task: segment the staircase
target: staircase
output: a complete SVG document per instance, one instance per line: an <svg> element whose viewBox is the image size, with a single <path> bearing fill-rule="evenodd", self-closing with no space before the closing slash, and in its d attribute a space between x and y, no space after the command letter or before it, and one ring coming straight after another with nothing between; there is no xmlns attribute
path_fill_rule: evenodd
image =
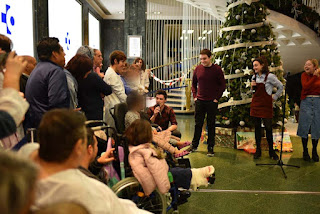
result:
<svg viewBox="0 0 320 214"><path fill-rule="evenodd" d="M178 89L173 89L169 91L167 100L166 104L173 109L176 114L192 114L194 113L193 102L191 105L189 110L186 109L186 99L185 88L180 88Z"/></svg>

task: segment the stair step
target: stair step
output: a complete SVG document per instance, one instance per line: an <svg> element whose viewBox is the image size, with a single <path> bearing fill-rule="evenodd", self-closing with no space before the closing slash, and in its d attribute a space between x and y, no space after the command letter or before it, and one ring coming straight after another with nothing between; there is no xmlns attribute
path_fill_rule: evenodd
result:
<svg viewBox="0 0 320 214"><path fill-rule="evenodd" d="M183 104L177 104L171 103L167 103L168 106L172 108L181 108L186 106Z"/></svg>
<svg viewBox="0 0 320 214"><path fill-rule="evenodd" d="M171 98L167 98L167 101L168 103L173 102L177 102L180 103L185 101L182 99Z"/></svg>
<svg viewBox="0 0 320 214"><path fill-rule="evenodd" d="M176 114L194 114L194 110L188 110L190 111L184 110L174 110Z"/></svg>
<svg viewBox="0 0 320 214"><path fill-rule="evenodd" d="M166 96L171 97L178 97L185 98L185 94L174 93L170 93Z"/></svg>

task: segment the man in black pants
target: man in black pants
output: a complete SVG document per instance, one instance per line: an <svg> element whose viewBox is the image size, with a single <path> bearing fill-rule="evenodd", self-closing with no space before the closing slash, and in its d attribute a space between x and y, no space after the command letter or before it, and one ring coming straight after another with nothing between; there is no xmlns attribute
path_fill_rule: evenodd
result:
<svg viewBox="0 0 320 214"><path fill-rule="evenodd" d="M216 65L211 62L212 57L211 55L211 51L207 49L203 49L200 53L200 59L201 63L194 71L192 83L192 91L195 103L195 129L191 147L187 150L191 151L195 151L197 149L201 135L205 116L207 113L208 137L208 151L207 155L210 157L214 156L214 152L213 150L215 143L215 125L216 113L218 105L218 101L221 97L226 87L224 76L220 66Z"/></svg>

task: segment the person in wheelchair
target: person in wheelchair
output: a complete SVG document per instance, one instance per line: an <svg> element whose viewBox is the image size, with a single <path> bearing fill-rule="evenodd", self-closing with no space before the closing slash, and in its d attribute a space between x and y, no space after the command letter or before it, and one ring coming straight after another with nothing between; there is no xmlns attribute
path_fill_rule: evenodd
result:
<svg viewBox="0 0 320 214"><path fill-rule="evenodd" d="M158 146L174 155L177 158L188 154L188 152L180 150L178 150L184 147L189 145L188 144L184 142L180 142L180 138L171 135L171 132L167 130L166 131L158 132L156 128L153 128L153 139L154 141ZM127 103L128 111L125 116L125 126L126 130L136 119L138 119L142 118L141 115L145 106L145 102L144 97L137 92L133 90L127 97ZM179 148L179 149L173 147L172 145L173 145ZM149 125L151 126L150 122Z"/></svg>
<svg viewBox="0 0 320 214"><path fill-rule="evenodd" d="M169 168L165 160L165 156L161 150L152 144L152 131L149 122L145 120L137 119L127 129L124 136L127 138L129 146L129 161L133 173L143 188L145 195L150 195L157 187L162 194L167 193L170 188L170 184L168 176L168 171L172 174L174 182L177 186L186 189L192 188L194 190L201 186L208 186L208 180L213 174L215 170L212 165L201 168Z"/></svg>

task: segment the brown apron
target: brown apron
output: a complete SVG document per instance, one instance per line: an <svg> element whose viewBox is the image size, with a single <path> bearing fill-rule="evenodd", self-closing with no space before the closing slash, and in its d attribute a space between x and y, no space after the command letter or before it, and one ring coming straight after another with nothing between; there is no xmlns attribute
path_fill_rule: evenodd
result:
<svg viewBox="0 0 320 214"><path fill-rule="evenodd" d="M266 92L265 85L268 75L268 73L267 73L265 78L264 83L257 83L256 86L256 91L253 95L253 97L250 110L250 116L254 117L263 118L272 118L273 116L273 102L272 95L270 95Z"/></svg>

